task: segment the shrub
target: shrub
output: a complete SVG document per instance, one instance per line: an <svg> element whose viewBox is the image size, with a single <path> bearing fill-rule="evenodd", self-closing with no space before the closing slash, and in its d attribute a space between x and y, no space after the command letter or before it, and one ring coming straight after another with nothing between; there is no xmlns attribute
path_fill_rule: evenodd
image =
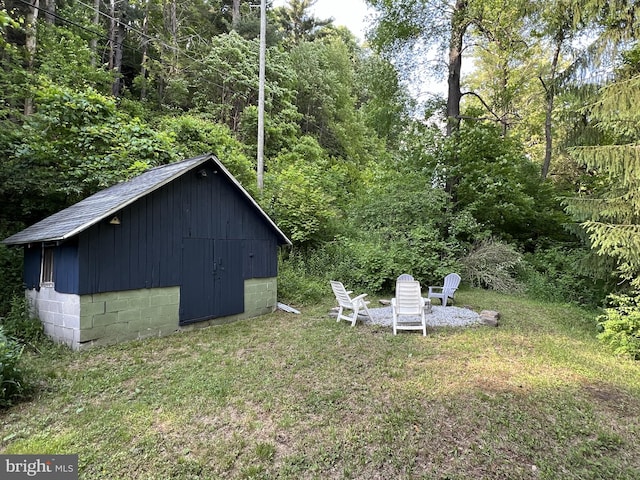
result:
<svg viewBox="0 0 640 480"><path fill-rule="evenodd" d="M488 240L478 244L468 255L461 259L463 277L469 280L473 286L479 287L506 293L511 293L521 290L521 286L516 279L516 269L522 260L522 256L513 246L494 240Z"/></svg>
<svg viewBox="0 0 640 480"><path fill-rule="evenodd" d="M22 295L14 295L11 301L10 309L8 314L2 321L2 326L6 335L20 341L27 343L37 343L44 339L44 332L42 324L39 319L32 315L28 300Z"/></svg>
<svg viewBox="0 0 640 480"><path fill-rule="evenodd" d="M22 290L22 250L17 248L11 248L5 245L0 245L0 317L8 313L11 307L11 299ZM9 235L0 228L0 238L5 238Z"/></svg>
<svg viewBox="0 0 640 480"><path fill-rule="evenodd" d="M24 377L19 365L24 347L17 342L6 335L1 324L0 324L0 407L7 407L13 404L13 401L22 396L26 390Z"/></svg>
<svg viewBox="0 0 640 480"><path fill-rule="evenodd" d="M558 246L526 254L520 272L520 277L526 286L526 292L530 297L545 301L571 303L586 306L592 306L601 305L605 297L615 287L613 275L607 278L598 272L612 272L615 267L595 264L605 259L596 257L586 248L569 248Z"/></svg>
<svg viewBox="0 0 640 480"><path fill-rule="evenodd" d="M601 332L597 335L600 340L610 345L615 353L621 355L627 355L636 360L640 359L640 292L636 292L632 295L611 295L609 298L611 305L602 316L598 317L599 323L598 325Z"/></svg>
<svg viewBox="0 0 640 480"><path fill-rule="evenodd" d="M297 305L303 305L309 303L316 303L326 296L327 292L328 283L323 276L314 275L309 272L309 266L305 260L305 255L297 252L293 252L285 257L281 256L279 261L278 284L278 297L281 302Z"/></svg>

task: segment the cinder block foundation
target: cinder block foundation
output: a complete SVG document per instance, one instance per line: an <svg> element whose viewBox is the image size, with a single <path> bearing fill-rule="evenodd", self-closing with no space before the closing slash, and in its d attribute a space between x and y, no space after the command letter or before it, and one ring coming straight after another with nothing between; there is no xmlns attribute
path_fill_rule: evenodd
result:
<svg viewBox="0 0 640 480"><path fill-rule="evenodd" d="M217 325L254 317L273 312L277 304L277 278L247 279L244 284L245 309L243 313L231 316L215 318L183 327L179 327L180 287L132 290L88 295L61 294L52 287L42 287L39 291L27 289L26 294L34 312L43 322L45 333L57 342L65 344L76 350L97 346L168 335L177 331Z"/></svg>

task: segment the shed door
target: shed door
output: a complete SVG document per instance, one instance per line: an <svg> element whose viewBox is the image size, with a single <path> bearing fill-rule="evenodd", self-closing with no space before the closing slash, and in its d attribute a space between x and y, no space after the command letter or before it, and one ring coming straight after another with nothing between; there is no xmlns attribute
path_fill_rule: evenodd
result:
<svg viewBox="0 0 640 480"><path fill-rule="evenodd" d="M242 260L241 241L184 238L183 242L182 265L182 283L180 293L180 325L208 319L242 313L244 309L244 284L242 272Z"/></svg>

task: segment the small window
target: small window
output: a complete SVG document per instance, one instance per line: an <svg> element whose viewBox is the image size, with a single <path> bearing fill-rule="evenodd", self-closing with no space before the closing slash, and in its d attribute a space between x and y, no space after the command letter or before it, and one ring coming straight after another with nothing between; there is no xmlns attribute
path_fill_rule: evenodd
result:
<svg viewBox="0 0 640 480"><path fill-rule="evenodd" d="M50 247L43 247L42 263L41 274L41 280L40 282L41 286L53 286L54 282L53 269L54 249Z"/></svg>

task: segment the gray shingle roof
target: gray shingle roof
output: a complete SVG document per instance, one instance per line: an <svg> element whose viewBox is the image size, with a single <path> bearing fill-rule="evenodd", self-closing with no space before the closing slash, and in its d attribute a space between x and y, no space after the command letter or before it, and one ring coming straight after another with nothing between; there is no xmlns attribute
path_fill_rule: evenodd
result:
<svg viewBox="0 0 640 480"><path fill-rule="evenodd" d="M2 243L15 245L39 242L58 241L70 238L104 219L116 214L119 210L177 178L201 164L211 160L220 168L248 199L280 236L283 243L290 244L292 243L259 206L240 184L212 154L197 157L151 169L128 181L120 183L99 192L65 209L54 214L31 226L5 239Z"/></svg>

